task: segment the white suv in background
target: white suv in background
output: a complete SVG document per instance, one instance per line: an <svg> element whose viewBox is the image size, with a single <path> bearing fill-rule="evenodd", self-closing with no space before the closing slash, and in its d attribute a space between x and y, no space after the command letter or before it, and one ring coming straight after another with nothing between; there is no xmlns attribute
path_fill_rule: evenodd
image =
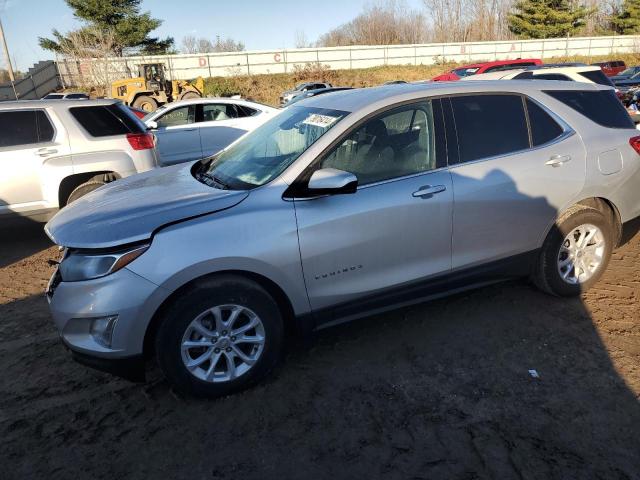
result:
<svg viewBox="0 0 640 480"><path fill-rule="evenodd" d="M158 155L161 166L165 166L202 159L218 153L246 133L255 129L281 111L263 104L235 98L199 98L170 103L145 116L142 120L156 136Z"/></svg>
<svg viewBox="0 0 640 480"><path fill-rule="evenodd" d="M564 65L561 64L557 65L545 65L530 67L523 69L515 69L498 71L466 77L461 80L466 81L493 80L518 80L525 79L548 80L571 81L597 84L614 88L616 87L609 78L602 71L600 67L596 66L591 66L570 64Z"/></svg>
<svg viewBox="0 0 640 480"><path fill-rule="evenodd" d="M62 102L58 100L36 100L32 101L4 102L0 104L0 224L12 217L28 217L37 221L45 221L60 208L108 182L157 167L154 136L146 128L121 102L113 100L69 100Z"/></svg>

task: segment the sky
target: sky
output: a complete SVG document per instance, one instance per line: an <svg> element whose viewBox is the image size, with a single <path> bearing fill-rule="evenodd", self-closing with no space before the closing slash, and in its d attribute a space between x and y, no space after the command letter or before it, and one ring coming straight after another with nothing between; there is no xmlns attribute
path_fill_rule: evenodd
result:
<svg viewBox="0 0 640 480"><path fill-rule="evenodd" d="M318 6L311 8L302 7L308 3L300 0L197 0L181 1L159 0L142 0L142 10L151 12L153 17L163 20L163 25L151 35L162 37L173 36L178 48L183 37L189 35L213 39L218 35L243 42L247 50L294 48L296 31L303 31L309 41L314 41L321 34L355 17L370 0L324 0L312 3ZM38 37L50 35L51 30L55 28L62 32L74 29L80 25L64 0L0 0L0 18L2 22L14 69L24 71L39 60L52 59L55 55L38 47ZM423 3L419 0L406 0L406 4L418 9ZM3 56L0 60L0 66L5 67ZM180 11L181 4L185 8Z"/></svg>

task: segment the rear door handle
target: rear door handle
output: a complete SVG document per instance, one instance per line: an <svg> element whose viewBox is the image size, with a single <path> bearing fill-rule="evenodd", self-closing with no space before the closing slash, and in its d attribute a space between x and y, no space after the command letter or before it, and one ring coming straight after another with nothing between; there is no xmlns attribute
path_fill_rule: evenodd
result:
<svg viewBox="0 0 640 480"><path fill-rule="evenodd" d="M58 153L58 150L53 148L42 148L35 151L38 156L45 157Z"/></svg>
<svg viewBox="0 0 640 480"><path fill-rule="evenodd" d="M551 166L555 168L559 167L568 162L571 160L571 156L567 155L554 155L556 156L552 156L545 164L548 166Z"/></svg>
<svg viewBox="0 0 640 480"><path fill-rule="evenodd" d="M430 197L434 195L442 192L446 190L446 187L443 185L437 185L433 186L424 186L419 189L411 194L415 197L421 198Z"/></svg>

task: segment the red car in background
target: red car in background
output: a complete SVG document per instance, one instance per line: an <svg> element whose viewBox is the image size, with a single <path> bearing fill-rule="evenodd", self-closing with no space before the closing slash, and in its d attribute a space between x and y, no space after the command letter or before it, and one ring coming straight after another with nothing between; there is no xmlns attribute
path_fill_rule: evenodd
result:
<svg viewBox="0 0 640 480"><path fill-rule="evenodd" d="M491 72L499 70L507 70L517 68L533 66L542 64L541 59L516 59L514 60L510 60L487 62L468 65L456 68L444 74L439 75L433 78L432 81L457 81L464 77L479 74Z"/></svg>
<svg viewBox="0 0 640 480"><path fill-rule="evenodd" d="M595 63L591 64L594 66L599 66L605 74L609 77L617 75L626 69L626 65L624 61L619 60L617 61L611 61Z"/></svg>

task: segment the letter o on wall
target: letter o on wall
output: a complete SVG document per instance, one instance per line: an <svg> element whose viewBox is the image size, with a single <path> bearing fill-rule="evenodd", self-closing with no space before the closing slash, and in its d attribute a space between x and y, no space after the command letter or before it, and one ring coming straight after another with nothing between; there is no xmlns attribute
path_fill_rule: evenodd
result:
<svg viewBox="0 0 640 480"><path fill-rule="evenodd" d="M203 57L199 57L198 62L200 67L204 67L207 66L207 58Z"/></svg>
<svg viewBox="0 0 640 480"><path fill-rule="evenodd" d="M282 58L281 59L281 54L279 53L275 53L277 54L274 54L273 58L275 62L281 62Z"/></svg>

